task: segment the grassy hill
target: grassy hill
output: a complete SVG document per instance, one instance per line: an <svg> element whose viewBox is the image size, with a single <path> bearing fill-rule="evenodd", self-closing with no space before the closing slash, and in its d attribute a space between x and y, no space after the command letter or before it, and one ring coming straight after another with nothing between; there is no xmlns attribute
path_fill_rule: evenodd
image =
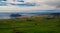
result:
<svg viewBox="0 0 60 33"><path fill-rule="evenodd" d="M57 19L48 19L50 20L43 18L39 17L37 18L20 18L8 19L0 20L0 33L14 33L14 29L15 29L22 33L60 33L60 19L55 18Z"/></svg>

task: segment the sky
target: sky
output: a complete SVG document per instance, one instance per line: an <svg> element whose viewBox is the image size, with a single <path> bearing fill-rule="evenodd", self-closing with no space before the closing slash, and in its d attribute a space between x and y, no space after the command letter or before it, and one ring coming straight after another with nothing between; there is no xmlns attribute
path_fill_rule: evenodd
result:
<svg viewBox="0 0 60 33"><path fill-rule="evenodd" d="M53 10L60 11L60 0L24 0L25 2L36 3L36 5L40 5L38 6L34 6L26 7L14 6L8 6L10 7L4 6L0 6L0 12L3 11L3 12L6 11L6 12L13 11L23 11L23 13L26 9L26 11L33 10ZM12 0L8 0L7 3L13 2L12 1ZM8 5L9 5L9 4L8 3Z"/></svg>

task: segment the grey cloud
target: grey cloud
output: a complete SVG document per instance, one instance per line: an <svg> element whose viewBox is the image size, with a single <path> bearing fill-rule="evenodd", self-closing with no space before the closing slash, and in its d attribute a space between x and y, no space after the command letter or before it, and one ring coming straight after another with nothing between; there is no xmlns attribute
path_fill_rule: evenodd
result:
<svg viewBox="0 0 60 33"><path fill-rule="evenodd" d="M44 2L44 4L55 7L56 10L60 10L60 0L48 0Z"/></svg>
<svg viewBox="0 0 60 33"><path fill-rule="evenodd" d="M46 1L45 4L53 6L60 7L60 0L48 0L50 1Z"/></svg>

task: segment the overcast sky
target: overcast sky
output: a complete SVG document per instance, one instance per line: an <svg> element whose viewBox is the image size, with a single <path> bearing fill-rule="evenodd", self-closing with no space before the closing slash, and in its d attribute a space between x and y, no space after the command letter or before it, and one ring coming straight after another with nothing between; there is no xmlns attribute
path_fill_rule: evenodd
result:
<svg viewBox="0 0 60 33"><path fill-rule="evenodd" d="M22 10L24 12L26 10L60 10L60 0L25 0L25 2L32 2L38 4L36 5L40 5L40 6L28 7L23 7L15 6L17 7L13 6L12 7L10 6L11 7L3 6L4 7L0 6L0 10L4 10L2 11L6 10L5 11L9 10L13 11L14 9L14 11L19 10L17 11L21 10L20 11ZM12 0L8 0L7 2L12 2Z"/></svg>

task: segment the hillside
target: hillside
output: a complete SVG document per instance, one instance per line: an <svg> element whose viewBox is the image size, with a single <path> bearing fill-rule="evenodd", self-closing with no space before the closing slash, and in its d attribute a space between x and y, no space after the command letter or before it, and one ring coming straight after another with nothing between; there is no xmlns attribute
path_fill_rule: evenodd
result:
<svg viewBox="0 0 60 33"><path fill-rule="evenodd" d="M60 19L55 18L57 19L49 19L49 20L44 18L38 17L34 17L32 18L20 18L8 19L0 20L0 33L13 33L14 32L14 28L15 29L22 33L60 33Z"/></svg>

